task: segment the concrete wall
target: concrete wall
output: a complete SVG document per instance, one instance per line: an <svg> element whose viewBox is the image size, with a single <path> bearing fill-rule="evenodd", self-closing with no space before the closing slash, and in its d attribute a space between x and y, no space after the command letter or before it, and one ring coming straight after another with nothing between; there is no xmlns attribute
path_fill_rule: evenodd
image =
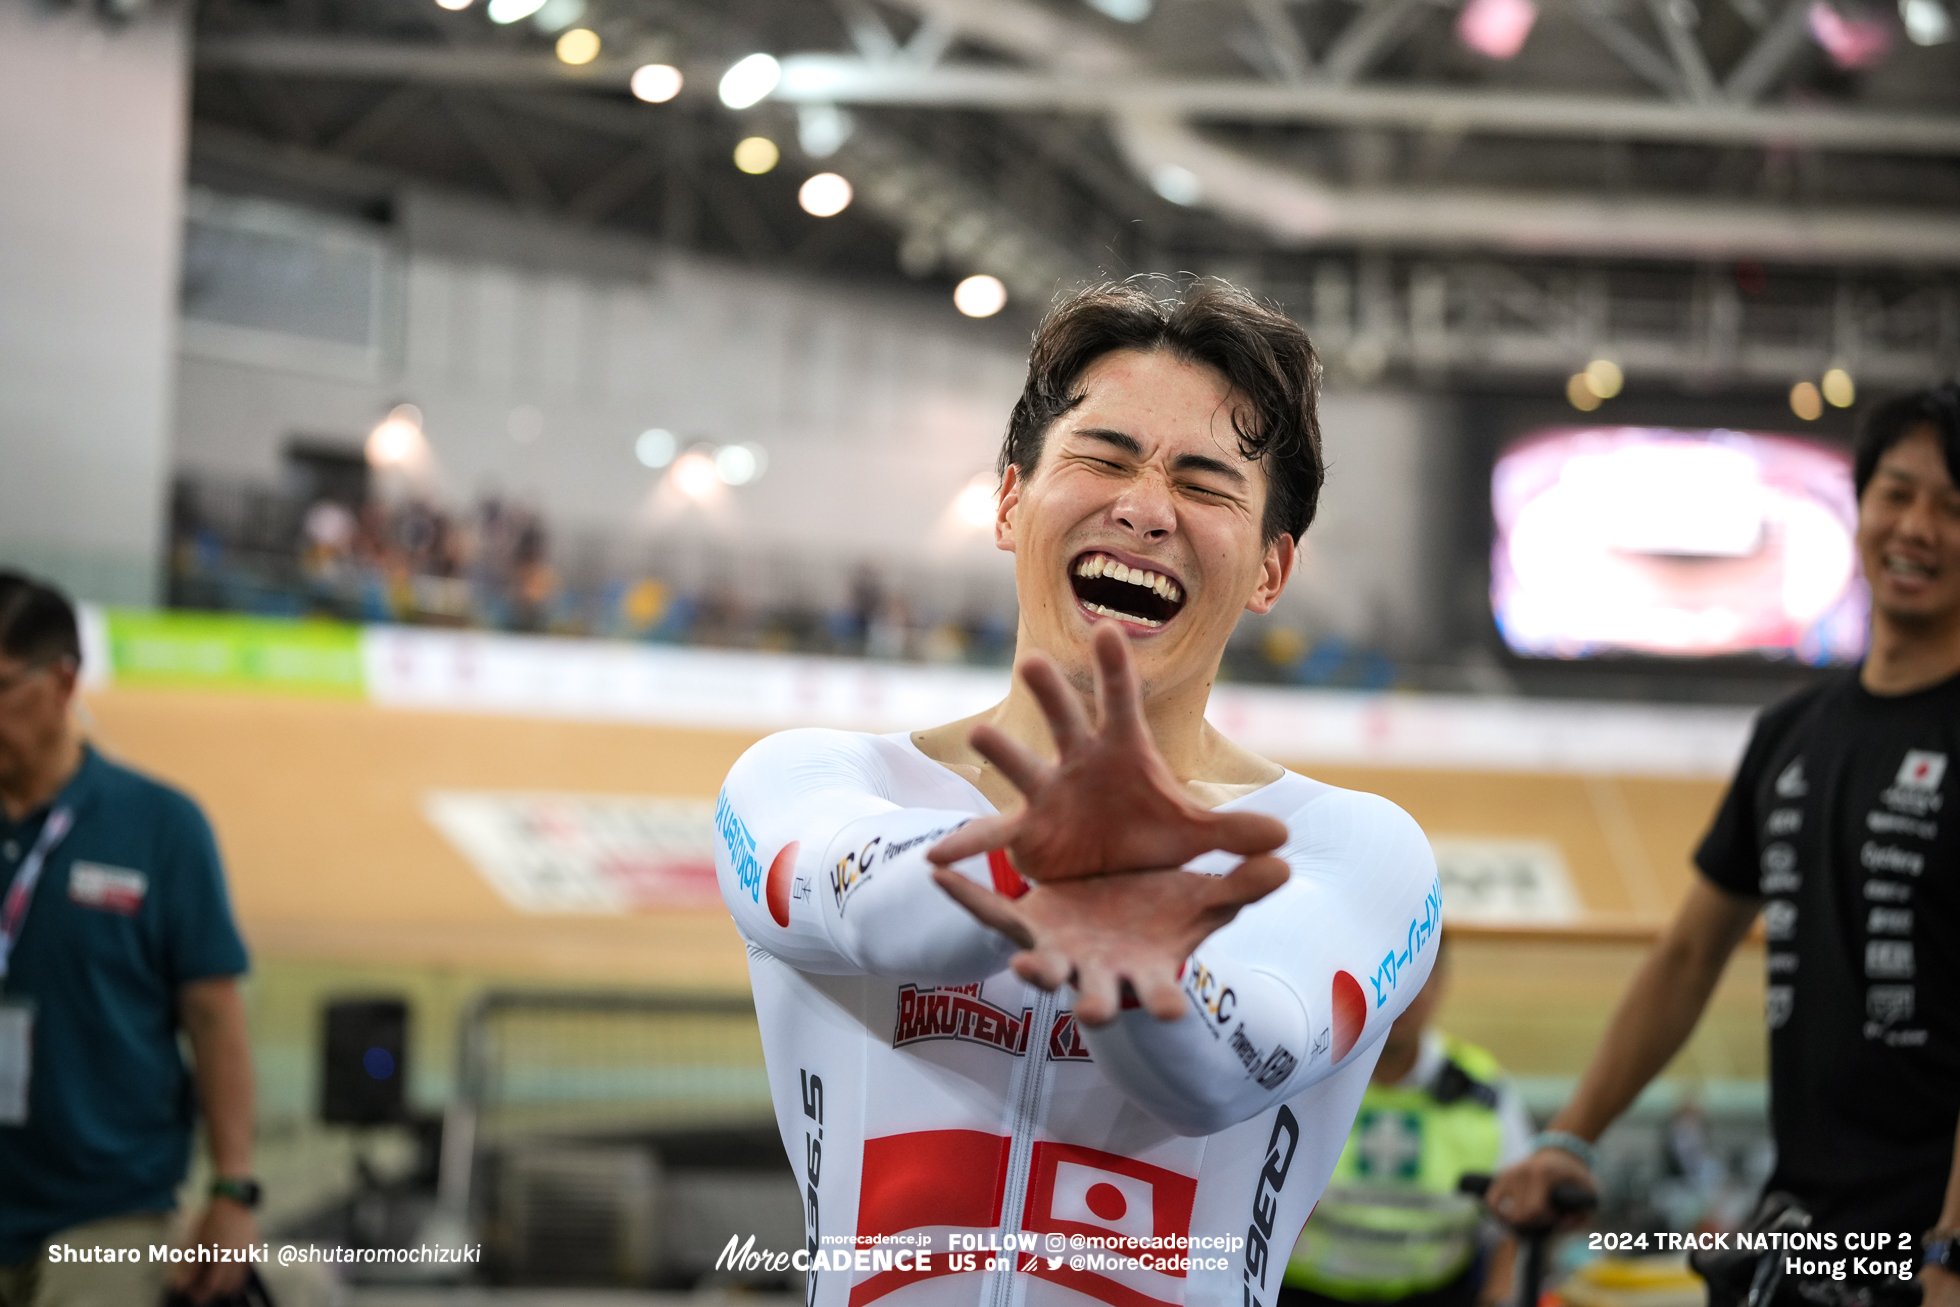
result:
<svg viewBox="0 0 1960 1307"><path fill-rule="evenodd" d="M187 44L183 10L107 27L84 10L57 10L19 0L0 0L0 562L49 574L85 598L145 602L155 594L166 490L177 265L187 104Z"/></svg>
<svg viewBox="0 0 1960 1307"><path fill-rule="evenodd" d="M606 236L536 224L499 210L411 192L388 228L316 220L322 242L366 241L394 268L379 303L396 306L367 369L343 345L247 339L234 330L187 320L177 403L177 463L188 471L272 481L292 434L333 435L357 443L393 403L411 400L425 412L432 494L458 502L492 489L530 499L561 529L691 544L698 550L776 550L824 602L840 595L855 559L881 559L897 568L942 568L964 593L1004 594L1012 568L983 533L959 529L948 507L963 485L990 468L1025 369L1025 326L961 319L941 294L869 294L841 284L755 274ZM1425 468L1439 421L1418 396L1352 393L1329 396L1323 414L1331 477L1300 581L1281 614L1284 619L1361 639L1406 643L1424 624ZM636 434L653 425L711 443L754 441L768 452L768 473L706 510L679 502L632 454ZM195 221L297 230L259 205L195 194ZM528 408L542 417L540 434L513 439L513 415Z"/></svg>

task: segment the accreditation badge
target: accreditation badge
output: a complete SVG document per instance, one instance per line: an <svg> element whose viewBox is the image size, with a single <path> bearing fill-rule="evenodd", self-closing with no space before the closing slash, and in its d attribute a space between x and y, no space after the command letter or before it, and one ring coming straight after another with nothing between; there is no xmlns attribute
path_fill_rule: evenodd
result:
<svg viewBox="0 0 1960 1307"><path fill-rule="evenodd" d="M27 1123L32 1052L33 1004L18 1000L0 1000L0 1126L19 1126Z"/></svg>

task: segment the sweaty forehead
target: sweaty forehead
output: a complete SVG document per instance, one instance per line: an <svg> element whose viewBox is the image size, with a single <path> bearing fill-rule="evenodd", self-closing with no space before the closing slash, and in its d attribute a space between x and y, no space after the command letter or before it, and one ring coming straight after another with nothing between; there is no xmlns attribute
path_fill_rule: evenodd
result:
<svg viewBox="0 0 1960 1307"><path fill-rule="evenodd" d="M1168 444L1188 448L1202 445L1205 453L1241 464L1245 463L1232 417L1243 404L1223 375L1208 365L1183 359L1166 350L1149 351L1121 350L1100 357L1085 370L1078 385L1083 399L1064 419L1063 427L1074 430L1117 430L1151 449Z"/></svg>

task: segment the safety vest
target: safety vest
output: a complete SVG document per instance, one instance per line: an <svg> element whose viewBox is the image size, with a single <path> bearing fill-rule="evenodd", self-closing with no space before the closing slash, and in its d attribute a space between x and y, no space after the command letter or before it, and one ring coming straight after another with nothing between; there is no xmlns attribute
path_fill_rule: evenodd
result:
<svg viewBox="0 0 1960 1307"><path fill-rule="evenodd" d="M1456 1190L1462 1174L1494 1172L1501 1152L1495 1083L1503 1073L1495 1059L1481 1048L1444 1036L1445 1064L1428 1086L1408 1088L1370 1084L1329 1184L1297 1243L1284 1277L1287 1285L1350 1301L1394 1300L1442 1287L1467 1271L1478 1253L1479 1204Z"/></svg>

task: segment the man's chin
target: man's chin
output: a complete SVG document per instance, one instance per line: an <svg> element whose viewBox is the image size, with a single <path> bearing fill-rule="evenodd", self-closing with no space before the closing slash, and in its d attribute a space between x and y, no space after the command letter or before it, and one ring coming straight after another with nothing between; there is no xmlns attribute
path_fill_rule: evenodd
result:
<svg viewBox="0 0 1960 1307"><path fill-rule="evenodd" d="M1934 632L1960 625L1960 597L1941 596L1937 597L1926 596L1906 599L1875 597L1873 604L1875 614L1897 628L1914 632Z"/></svg>

